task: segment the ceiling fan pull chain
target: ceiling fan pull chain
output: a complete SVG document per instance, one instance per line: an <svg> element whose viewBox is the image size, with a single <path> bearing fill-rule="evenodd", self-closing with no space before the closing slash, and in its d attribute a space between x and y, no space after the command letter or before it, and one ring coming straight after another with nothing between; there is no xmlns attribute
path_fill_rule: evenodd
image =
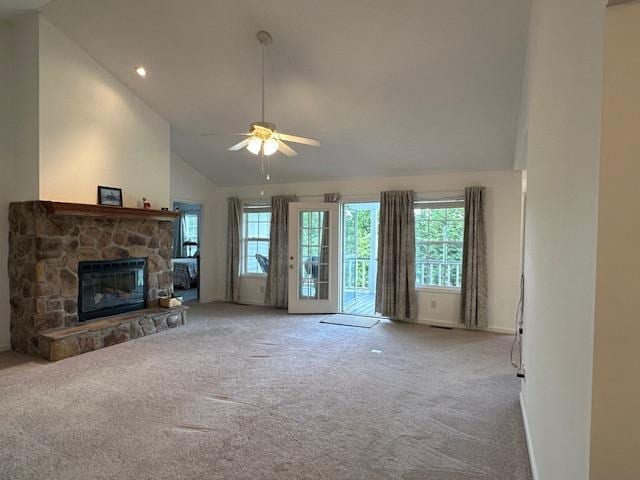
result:
<svg viewBox="0 0 640 480"><path fill-rule="evenodd" d="M270 174L269 173L271 169L270 160L271 156L268 156L267 159L267 169L266 180L269 181L271 180Z"/></svg>
<svg viewBox="0 0 640 480"><path fill-rule="evenodd" d="M260 182L261 188L260 192L260 196L264 196L264 154L261 149L260 156L260 161L261 169Z"/></svg>

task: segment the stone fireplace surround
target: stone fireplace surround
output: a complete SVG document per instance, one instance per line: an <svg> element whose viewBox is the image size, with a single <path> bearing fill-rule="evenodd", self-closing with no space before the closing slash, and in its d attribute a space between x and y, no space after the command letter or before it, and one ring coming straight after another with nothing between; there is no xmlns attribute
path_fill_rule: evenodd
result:
<svg viewBox="0 0 640 480"><path fill-rule="evenodd" d="M9 211L10 230L9 239L9 269L11 313L11 341L13 350L54 360L82 353L184 324L186 320L186 307L171 311L158 308L158 298L172 291L171 257L173 212L167 212L38 201L11 203ZM80 261L147 257L148 278L147 309L80 323L78 319L78 266Z"/></svg>

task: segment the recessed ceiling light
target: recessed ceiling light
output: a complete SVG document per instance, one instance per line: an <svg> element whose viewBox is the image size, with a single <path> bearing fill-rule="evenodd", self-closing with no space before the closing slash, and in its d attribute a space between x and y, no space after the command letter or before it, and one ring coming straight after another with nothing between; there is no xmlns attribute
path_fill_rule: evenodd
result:
<svg viewBox="0 0 640 480"><path fill-rule="evenodd" d="M147 73L146 68L143 66L137 66L135 67L135 71L139 76L143 77L146 77Z"/></svg>

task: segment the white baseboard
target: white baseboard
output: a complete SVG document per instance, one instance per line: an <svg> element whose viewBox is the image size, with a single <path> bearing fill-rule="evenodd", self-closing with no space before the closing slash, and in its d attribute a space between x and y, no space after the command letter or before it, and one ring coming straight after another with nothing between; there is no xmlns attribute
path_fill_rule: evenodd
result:
<svg viewBox="0 0 640 480"><path fill-rule="evenodd" d="M258 306L265 306L265 304L263 300L255 299L247 299L241 298L238 303L247 305Z"/></svg>
<svg viewBox="0 0 640 480"><path fill-rule="evenodd" d="M457 328L461 329L465 328L463 324L430 319L424 318L418 318L415 323L434 326L450 328ZM478 330L483 331L494 333L513 335L515 332L515 330L510 328L496 327L489 327L482 329Z"/></svg>
<svg viewBox="0 0 640 480"><path fill-rule="evenodd" d="M530 433L528 418L524 400L523 393L521 390L520 395L520 403L523 420L525 435L529 457L530 464L532 476L533 480L539 480L539 477L536 465Z"/></svg>
<svg viewBox="0 0 640 480"><path fill-rule="evenodd" d="M414 323L441 327L463 329L465 328L463 324L425 318L419 318ZM516 332L513 328L492 327L488 327L480 330L493 333L512 335ZM265 306L264 300L261 298L243 298L241 297L238 302L240 304L255 306ZM221 297L213 297L205 299L201 299L199 303L207 303L219 301L225 301L225 299Z"/></svg>
<svg viewBox="0 0 640 480"><path fill-rule="evenodd" d="M10 344L6 344L4 345L0 345L0 352L8 351L11 350L11 346Z"/></svg>
<svg viewBox="0 0 640 480"><path fill-rule="evenodd" d="M199 303L207 303L223 301L226 300L222 297L219 297L215 296L213 297L205 298L201 298L199 301Z"/></svg>
<svg viewBox="0 0 640 480"><path fill-rule="evenodd" d="M241 304L256 306L265 306L263 300L253 299L246 299L242 298L236 303ZM202 298L198 301L203 304L215 302L226 302L226 299L223 297L219 297L215 296L217 297Z"/></svg>

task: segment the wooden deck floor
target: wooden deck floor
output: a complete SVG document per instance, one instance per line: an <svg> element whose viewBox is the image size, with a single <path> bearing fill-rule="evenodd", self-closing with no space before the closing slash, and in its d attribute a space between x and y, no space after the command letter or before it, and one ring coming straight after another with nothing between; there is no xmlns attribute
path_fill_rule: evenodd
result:
<svg viewBox="0 0 640 480"><path fill-rule="evenodd" d="M375 315L375 294L371 293L358 293L356 299L349 301L345 301L343 304L343 313L358 315Z"/></svg>

